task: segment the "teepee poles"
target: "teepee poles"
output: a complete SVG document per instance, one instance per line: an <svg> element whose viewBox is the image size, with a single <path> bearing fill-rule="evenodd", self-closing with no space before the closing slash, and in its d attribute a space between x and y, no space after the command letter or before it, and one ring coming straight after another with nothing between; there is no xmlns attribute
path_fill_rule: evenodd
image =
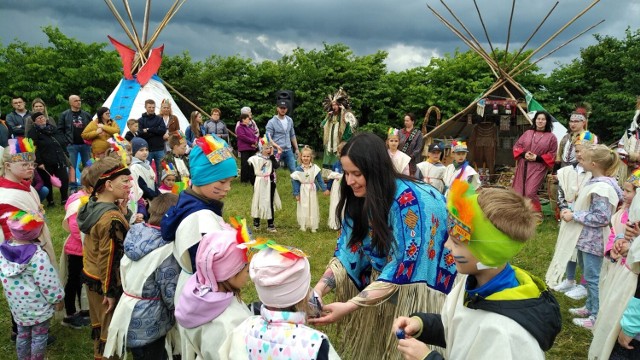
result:
<svg viewBox="0 0 640 360"><path fill-rule="evenodd" d="M504 60L505 64L508 60L509 48L511 34L512 24L515 7L516 0L512 0L512 6L509 21L507 36L506 46L505 51Z"/></svg>
<svg viewBox="0 0 640 360"><path fill-rule="evenodd" d="M146 0L145 8L144 13L142 41L142 45L146 46L147 42L147 38L149 25L150 14L151 0Z"/></svg>
<svg viewBox="0 0 640 360"><path fill-rule="evenodd" d="M473 0L482 27L486 38L491 50L493 58L497 60L496 54L488 34L488 32L483 20L483 18L479 8L476 0Z"/></svg>
<svg viewBox="0 0 640 360"><path fill-rule="evenodd" d="M138 49L142 49L142 45L139 40L140 40L133 18L131 10L129 5L128 0L123 0L123 4L124 6L130 22L132 31L135 38L134 44Z"/></svg>

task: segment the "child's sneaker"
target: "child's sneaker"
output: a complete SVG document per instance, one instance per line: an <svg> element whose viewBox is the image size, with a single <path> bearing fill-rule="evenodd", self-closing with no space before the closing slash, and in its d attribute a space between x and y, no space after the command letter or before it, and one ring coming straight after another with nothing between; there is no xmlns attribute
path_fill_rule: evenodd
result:
<svg viewBox="0 0 640 360"><path fill-rule="evenodd" d="M576 308L571 308L569 309L569 313L572 315L577 316L581 318L585 318L590 316L591 314L589 310L586 307L582 306L584 307Z"/></svg>
<svg viewBox="0 0 640 360"><path fill-rule="evenodd" d="M591 316L590 316L586 318L575 318L571 321L576 325L585 328L589 330L593 330L596 321L595 317Z"/></svg>
<svg viewBox="0 0 640 360"><path fill-rule="evenodd" d="M275 233L277 232L277 228L276 230L275 226L268 226L267 229L268 232Z"/></svg>
<svg viewBox="0 0 640 360"><path fill-rule="evenodd" d="M86 326L86 321L84 321L81 317L76 314L77 315L68 316L64 317L62 321L62 325L65 326L75 329L80 329L84 326Z"/></svg>
<svg viewBox="0 0 640 360"><path fill-rule="evenodd" d="M555 291L558 292L565 293L571 290L576 287L576 285L575 280L571 280L565 279L559 284L551 288Z"/></svg>
<svg viewBox="0 0 640 360"><path fill-rule="evenodd" d="M577 285L571 290L565 293L566 296L574 300L580 300L584 298L588 295L587 289L582 285Z"/></svg>

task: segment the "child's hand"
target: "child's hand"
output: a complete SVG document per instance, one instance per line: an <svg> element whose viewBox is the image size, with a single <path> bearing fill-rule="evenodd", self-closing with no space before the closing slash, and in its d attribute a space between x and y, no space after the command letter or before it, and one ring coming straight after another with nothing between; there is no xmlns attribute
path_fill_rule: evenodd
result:
<svg viewBox="0 0 640 360"><path fill-rule="evenodd" d="M410 339L405 339L399 340L397 349L399 350L405 360L424 360L431 351L427 345L414 338Z"/></svg>
<svg viewBox="0 0 640 360"><path fill-rule="evenodd" d="M134 223L140 223L144 222L144 215L140 213L136 213L138 214L135 214L135 218Z"/></svg>
<svg viewBox="0 0 640 360"><path fill-rule="evenodd" d="M623 348L628 349L634 349L630 344L630 343L633 339L633 338L626 335L623 330L620 330L618 337L618 344L622 346Z"/></svg>
<svg viewBox="0 0 640 360"><path fill-rule="evenodd" d="M299 195L295 195L296 201L299 202L300 200L300 196Z"/></svg>
<svg viewBox="0 0 640 360"><path fill-rule="evenodd" d="M571 210L565 209L567 210L562 211L560 215L561 219L565 221L565 222L569 222L573 220L573 214Z"/></svg>
<svg viewBox="0 0 640 360"><path fill-rule="evenodd" d="M326 196L329 196L330 195L330 191L328 190L326 190L322 193Z"/></svg>
<svg viewBox="0 0 640 360"><path fill-rule="evenodd" d="M56 311L62 311L64 308L64 302L62 301L59 302L54 305L55 312Z"/></svg>
<svg viewBox="0 0 640 360"><path fill-rule="evenodd" d="M109 313L115 308L116 304L116 300L117 299L104 296L103 298L102 305L108 305L108 306L105 312L107 314Z"/></svg>
<svg viewBox="0 0 640 360"><path fill-rule="evenodd" d="M630 244L628 240L624 239L619 239L614 242L614 245L612 249L612 254L614 251L620 256L626 256L630 247Z"/></svg>
<svg viewBox="0 0 640 360"><path fill-rule="evenodd" d="M412 336L420 331L422 326L421 322L414 318L404 317L402 316L395 319L392 326L392 334L395 335L398 330L403 330L408 339L412 337Z"/></svg>

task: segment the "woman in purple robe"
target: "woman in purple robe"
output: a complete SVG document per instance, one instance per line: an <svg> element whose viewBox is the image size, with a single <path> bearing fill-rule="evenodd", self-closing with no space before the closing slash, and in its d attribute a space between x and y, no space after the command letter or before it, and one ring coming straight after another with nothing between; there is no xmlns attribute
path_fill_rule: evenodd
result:
<svg viewBox="0 0 640 360"><path fill-rule="evenodd" d="M518 140L513 148L513 152L517 165L514 180L512 186L516 192L530 199L535 210L541 212L541 205L537 193L540 186L544 180L548 170L553 169L557 148L557 140L552 131L552 122L549 113L542 111L538 111L535 115L535 120L532 129L526 131Z"/></svg>

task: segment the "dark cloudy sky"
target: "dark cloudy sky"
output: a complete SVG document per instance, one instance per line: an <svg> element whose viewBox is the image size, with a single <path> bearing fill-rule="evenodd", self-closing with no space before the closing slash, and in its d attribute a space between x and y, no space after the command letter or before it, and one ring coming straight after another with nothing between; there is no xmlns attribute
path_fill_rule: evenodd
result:
<svg viewBox="0 0 640 360"><path fill-rule="evenodd" d="M457 48L465 52L469 48L441 24L427 8L427 3L451 19L439 0L325 0L321 1L301 0L188 0L161 35L156 44L164 43L166 54L178 54L188 50L194 59L203 60L210 55L238 55L258 60L277 59L298 46L306 49L321 48L323 43L345 43L359 55L370 54L380 49L389 52L387 63L389 70L398 70L426 64L432 56L440 56ZM86 42L107 42L106 35L114 36L122 42L130 43L103 0L0 0L0 41L5 45L15 39L34 44L44 44L46 39L39 27L43 25L56 25L67 35ZM595 43L592 33L597 33L622 38L626 28L636 29L640 21L640 0L603 0L538 54L543 55L582 30L602 19L607 20L594 30L583 36L541 63L544 71L550 71L559 63L565 63L577 57L579 49ZM547 0L517 0L512 30L510 49L519 48L532 32L555 2ZM477 0L494 46L505 47L511 0ZM530 44L530 48L539 46L552 34L591 2L586 0L563 0ZM449 0L448 3L481 42L485 40L473 2L469 0ZM153 31L173 0L153 0L150 31ZM134 17L140 32L145 0L130 0ZM114 0L116 6L125 17L122 1Z"/></svg>

